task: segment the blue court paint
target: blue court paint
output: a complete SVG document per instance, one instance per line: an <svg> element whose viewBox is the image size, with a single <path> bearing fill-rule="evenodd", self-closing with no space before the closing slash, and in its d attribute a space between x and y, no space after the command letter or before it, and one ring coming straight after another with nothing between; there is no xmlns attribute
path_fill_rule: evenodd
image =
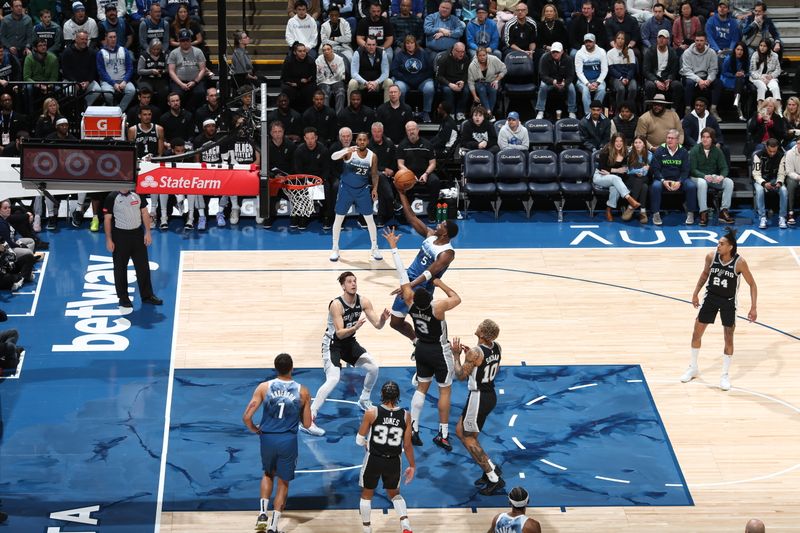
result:
<svg viewBox="0 0 800 533"><path fill-rule="evenodd" d="M175 219L167 233L155 232L149 258L159 266L152 276L156 293L166 301L164 307L139 309L138 290L134 294L136 313L124 318L122 335L128 344L121 350L97 347L75 351L56 350L53 346L68 345L87 331L112 327L114 322L80 322L102 310L114 321L115 301L102 302L104 291L113 291L110 278L86 281L110 259L101 233L65 228L40 235L51 244L46 261L38 265L37 283L24 286L19 294L0 293L0 305L10 316L0 327L18 329L27 352L21 379L0 379L0 418L5 425L0 455L0 508L12 516L0 530L27 533L61 527L65 531L91 531L140 533L153 530L155 516L179 256L181 250L318 250L327 256L331 236L315 222L306 233L289 229L283 219L271 231L256 227L250 219L236 227L212 228L204 233L184 233ZM552 212L535 213L529 221L517 213L503 213L497 223L489 213L470 214L469 220L458 222L461 231L455 242L456 248L543 248L653 246L628 242L658 242L655 246L711 247L712 242L696 238L720 236L722 227L713 225L703 229L683 226L679 213L667 215L663 228L603 222L582 212L568 212L563 224L556 223ZM215 500L221 496L201 474L221 482L245 451L225 442L213 469L208 457L186 466L193 458L170 451L170 506ZM527 465L530 471L524 480L534 489L555 495L549 504L560 506L578 498L563 483L576 479L590 489L576 492L594 495L597 505L618 505L646 483L635 483L631 472L603 472L596 475L620 479L631 473L631 486L603 482L589 476L562 477L546 472L547 464ZM208 435L217 439L228 431L241 431L240 418L246 398L264 372L249 373L240 390L230 391L230 402L221 413L232 421L230 426L180 427L177 434L201 441ZM341 236L343 259L367 259L368 234L349 219ZM451 464L437 463L437 468L422 466L415 489L450 465L459 473L455 482L465 485L480 473L460 467L470 462L457 443ZM748 235L742 248L749 246L800 245L800 232L772 228ZM487 446L502 456L504 462L516 462L520 449L503 438L508 420L498 416L490 422L504 426L487 432ZM327 404L328 416L342 412L341 431L349 431L338 439L354 455L355 414L352 404ZM250 510L257 485L257 462L246 461L247 478L228 489L243 494L241 506ZM52 513L99 506L91 515L97 525L77 525L49 518ZM421 240L406 227L400 228L402 249L417 249ZM487 502L474 499L474 494L463 494L463 506L506 505L499 497ZM672 488L663 498L655 489L643 502L661 504L684 490ZM179 488L178 466L201 480ZM435 404L429 399L426 441L433 437ZM519 411L515 429L534 430L536 423L523 424L528 412ZM741 213L738 229L753 230L748 213ZM420 461L439 453L427 442ZM344 506L348 496L332 497L331 506ZM570 465L569 475L581 473L581 461ZM548 452L535 442L527 451ZM173 446L187 444L171 434ZM314 369L315 383L321 382L321 372ZM308 507L307 501L299 500L291 505ZM504 400L514 401L510 386ZM355 377L349 395L361 381ZM321 462L337 461L323 454ZM531 444L521 432L519 441ZM586 230L592 234L575 240ZM698 269L703 253L698 249ZM596 229L572 226L597 225ZM691 500L686 492L682 504ZM447 505L461 504L451 499Z"/></svg>
<svg viewBox="0 0 800 533"><path fill-rule="evenodd" d="M492 461L501 465L510 486L522 484L536 497L536 507L689 505L693 502L639 366L575 366L553 367L504 367L496 386L505 389L480 438ZM176 370L164 511L257 510L260 465L258 437L245 430L240 417L256 385L272 373L255 369ZM325 473L298 473L292 484L288 506L293 509L357 509L359 500L358 473L365 451L355 444L355 435L363 413L353 403L326 402L316 422L328 432L323 438L300 434L300 454L297 471L339 470ZM505 506L505 496L480 496L472 482L482 474L453 434L454 450L449 454L431 444L437 430L436 396L428 395L421 422L424 446L415 449L418 473L412 484L401 488L410 508L479 508ZM363 378L356 369L346 369L332 398L348 400L357 399ZM407 404L414 390L410 384L413 368L382 368L378 383L391 378L401 385L401 399ZM322 369L298 369L294 377L314 392L324 380ZM466 387L460 383L454 387L450 428L454 427L466 399ZM548 399L528 407L524 403L542 394ZM377 497L376 507L389 505L384 493ZM567 468L561 471L541 462L542 458ZM519 416L513 428L507 426L510 416ZM625 484L595 478L599 477L629 481ZM524 480L517 479L516 472L527 472ZM568 390L591 382L596 386ZM526 448L522 451L511 438L515 438ZM678 484L683 487L667 488L665 484Z"/></svg>

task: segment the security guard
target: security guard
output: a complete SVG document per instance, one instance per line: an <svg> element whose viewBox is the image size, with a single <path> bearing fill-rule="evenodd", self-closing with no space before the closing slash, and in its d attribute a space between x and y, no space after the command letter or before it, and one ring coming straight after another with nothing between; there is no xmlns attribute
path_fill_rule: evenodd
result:
<svg viewBox="0 0 800 533"><path fill-rule="evenodd" d="M150 218L147 207L138 194L129 190L110 193L106 199L103 210L107 250L112 252L116 292L119 299L120 310L126 314L132 311L133 306L128 294L127 277L127 267L129 260L133 260L142 301L154 305L160 305L164 302L154 295L151 283L147 248L152 242L150 230Z"/></svg>

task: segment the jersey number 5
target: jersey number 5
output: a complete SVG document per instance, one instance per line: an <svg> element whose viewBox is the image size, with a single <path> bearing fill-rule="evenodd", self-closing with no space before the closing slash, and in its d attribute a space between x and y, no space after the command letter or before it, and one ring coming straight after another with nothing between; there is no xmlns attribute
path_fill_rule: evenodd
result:
<svg viewBox="0 0 800 533"><path fill-rule="evenodd" d="M388 427L384 425L379 425L374 427L374 434L372 438L373 442L380 445L387 444L390 446L398 446L401 444L403 435L403 429L399 427Z"/></svg>

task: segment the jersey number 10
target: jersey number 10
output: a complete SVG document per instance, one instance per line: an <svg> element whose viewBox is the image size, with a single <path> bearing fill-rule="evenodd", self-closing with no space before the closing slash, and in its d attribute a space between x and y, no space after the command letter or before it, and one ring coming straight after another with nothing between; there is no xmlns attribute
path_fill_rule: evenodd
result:
<svg viewBox="0 0 800 533"><path fill-rule="evenodd" d="M481 383L488 383L494 380L499 369L499 363L493 363L487 367L484 371L483 378Z"/></svg>

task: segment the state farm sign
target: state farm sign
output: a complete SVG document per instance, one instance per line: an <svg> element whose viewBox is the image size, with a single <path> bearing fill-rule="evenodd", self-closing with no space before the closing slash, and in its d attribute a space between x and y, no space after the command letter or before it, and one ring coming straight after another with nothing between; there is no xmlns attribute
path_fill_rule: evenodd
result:
<svg viewBox="0 0 800 533"><path fill-rule="evenodd" d="M248 196L257 196L259 191L259 177L257 167L225 168L203 168L199 165L181 165L180 167L162 166L151 168L144 172L140 172L137 179L136 191L141 194L192 194L214 196L225 195Z"/></svg>

